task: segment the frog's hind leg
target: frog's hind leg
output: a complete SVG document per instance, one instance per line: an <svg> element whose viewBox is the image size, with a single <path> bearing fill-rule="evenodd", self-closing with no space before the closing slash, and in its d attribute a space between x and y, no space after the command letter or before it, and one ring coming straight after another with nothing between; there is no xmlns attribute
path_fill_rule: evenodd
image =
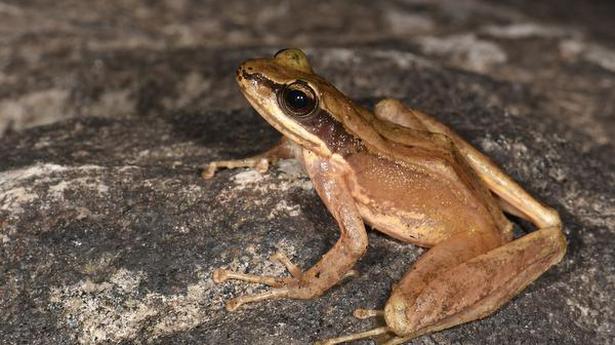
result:
<svg viewBox="0 0 615 345"><path fill-rule="evenodd" d="M496 247L479 255L469 252L465 254L455 250L449 251L456 246L463 247L465 243L471 251L480 239L471 234L464 236L457 236L435 246L422 257L393 290L390 298L385 307L385 317L387 324L398 336L408 339L485 317L495 311L562 258L566 245L558 226L540 229L521 238Z"/></svg>
<svg viewBox="0 0 615 345"><path fill-rule="evenodd" d="M389 327L378 327L370 330L359 332L344 336L332 338L316 342L315 345L329 345L338 344L361 339L370 338L376 338L374 340L377 345L386 345L401 344L401 341L407 339L405 338L397 337ZM375 310L358 308L353 312L353 316L361 320L374 317L384 317L384 310Z"/></svg>
<svg viewBox="0 0 615 345"><path fill-rule="evenodd" d="M260 154L247 158L232 160L223 160L210 162L203 168L202 175L203 179L208 179L212 178L217 170L224 168L230 169L241 168L253 168L262 173L266 172L270 164L280 159L292 158L293 156L291 147L289 141L284 137L274 146L268 150Z"/></svg>
<svg viewBox="0 0 615 345"><path fill-rule="evenodd" d="M384 316L384 310L376 310L359 308L353 312L353 316L358 319L362 319L361 320L374 317Z"/></svg>
<svg viewBox="0 0 615 345"><path fill-rule="evenodd" d="M507 243L496 232L482 232L469 231L455 235L431 248L426 254L422 256L394 288L384 310L386 325L394 337L388 340L387 345L400 344L419 336L485 317L498 309L554 264L560 261L565 251L565 243L558 225L538 230L519 239ZM364 332L350 336L331 339L328 344L335 344L369 334ZM360 316L373 314L369 312L359 312Z"/></svg>
<svg viewBox="0 0 615 345"><path fill-rule="evenodd" d="M485 317L496 310L552 266L561 261L566 251L566 241L561 229L561 222L557 212L535 199L487 157L478 151L449 128L428 115L408 108L396 100L386 99L376 109L385 109L382 104L393 110L408 114L414 120L419 119L428 132L442 134L449 138L463 157L486 185L497 196L502 208L511 213L531 221L539 229L510 243L506 239L490 240L497 231L492 234L478 234L471 231L457 235L435 246L423 256L395 287L385 308L385 318L388 326L404 341L421 335Z"/></svg>
<svg viewBox="0 0 615 345"><path fill-rule="evenodd" d="M416 130L426 131L427 127L422 122L414 113L414 111L395 99L384 99L375 104L374 113L378 118L398 125Z"/></svg>
<svg viewBox="0 0 615 345"><path fill-rule="evenodd" d="M352 334L344 336L333 338L315 342L315 345L330 345L339 344L362 339L380 337L380 339L373 339L377 345L396 345L404 343L406 341L411 339L411 337L401 337L395 336L392 330L388 327L379 327L367 331L359 332Z"/></svg>
<svg viewBox="0 0 615 345"><path fill-rule="evenodd" d="M324 340L315 342L314 345L333 345L361 339L370 338L377 336L384 335L393 331L388 327L379 327L367 331L359 332L352 334L348 335Z"/></svg>
<svg viewBox="0 0 615 345"><path fill-rule="evenodd" d="M557 212L535 199L485 155L475 148L447 126L431 116L419 111L409 108L399 101L394 99L384 99L375 106L375 113L379 118L396 119L405 119L414 123L418 120L429 132L443 134L450 139L468 163L485 183L491 191L499 197L498 201L504 210L519 217L530 220L540 228L554 225L560 222ZM408 127L400 120L394 123Z"/></svg>
<svg viewBox="0 0 615 345"><path fill-rule="evenodd" d="M407 295L419 295L431 277L437 276L441 272L462 262L497 247L501 242L500 236L489 234L478 236L468 233L462 233L436 246L426 253L400 282L394 287L392 295L384 310L384 314L388 329L395 337L388 339L388 343L401 339L400 337L407 336L412 332L408 332L406 328L401 328L397 319L397 301L400 297L404 301L411 303ZM368 331L331 339L320 344L336 344L369 336L373 336ZM352 314L360 319L379 315L378 311L359 309ZM407 307L402 305L402 311L406 312ZM395 317L391 323L391 315ZM396 309L391 310L392 304ZM402 317L406 316L405 312Z"/></svg>

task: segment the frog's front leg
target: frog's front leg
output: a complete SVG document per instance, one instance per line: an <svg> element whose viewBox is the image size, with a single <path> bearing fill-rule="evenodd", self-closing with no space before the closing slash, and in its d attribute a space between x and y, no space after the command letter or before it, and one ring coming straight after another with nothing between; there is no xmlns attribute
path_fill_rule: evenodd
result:
<svg viewBox="0 0 615 345"><path fill-rule="evenodd" d="M217 170L224 168L230 169L241 168L253 168L262 173L266 172L270 164L281 159L293 158L293 152L291 144L287 138L283 137L277 144L263 153L243 159L214 161L207 164L202 171L202 176L204 179L208 179L212 178Z"/></svg>
<svg viewBox="0 0 615 345"><path fill-rule="evenodd" d="M342 279L352 273L351 269L367 248L367 237L364 225L346 182L347 168L341 159L333 159L323 160L310 152L304 150L303 158L305 166L318 193L333 216L337 220L341 234L335 245L312 267L303 273L284 256L278 256L277 260L285 264L292 276L285 278L250 275L219 269L214 272L214 281L222 282L228 279L232 279L264 284L274 287L269 291L259 294L241 296L228 301L227 309L231 311L246 303L279 298L310 299L319 296Z"/></svg>

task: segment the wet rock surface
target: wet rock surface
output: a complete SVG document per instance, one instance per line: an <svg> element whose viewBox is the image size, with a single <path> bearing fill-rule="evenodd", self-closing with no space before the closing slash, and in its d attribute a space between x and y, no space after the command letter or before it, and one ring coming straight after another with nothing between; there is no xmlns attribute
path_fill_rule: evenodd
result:
<svg viewBox="0 0 615 345"><path fill-rule="evenodd" d="M350 315L356 307L379 308L384 304L391 287L424 250L370 231L368 251L356 267L362 275L347 280L317 300L261 302L230 314L223 309L224 300L247 292L264 291L264 287L230 283L215 285L211 279L212 270L222 266L250 273L284 275L284 269L267 258L280 249L306 269L337 240L337 228L307 179L291 161L283 161L262 175L250 170L222 171L212 180L201 180L198 167L209 160L247 156L269 147L280 136L243 102L231 76L242 59L271 54L283 46L305 46L317 71L364 105L372 106L382 96L396 97L449 123L535 195L561 212L570 249L565 259L492 317L414 340L412 344L505 343L542 344L610 343L615 336L615 251L615 164L613 158L615 55L605 23L569 25L564 14L549 18L531 4L491 5L476 1L394 2L376 8L371 2L318 4L265 2L256 8L232 1L198 4L187 1L136 3L60 1L52 6L44 2L5 2L0 5L0 133L0 258L0 342L10 344L104 344L113 343L298 344L375 327L379 320L356 320Z"/></svg>

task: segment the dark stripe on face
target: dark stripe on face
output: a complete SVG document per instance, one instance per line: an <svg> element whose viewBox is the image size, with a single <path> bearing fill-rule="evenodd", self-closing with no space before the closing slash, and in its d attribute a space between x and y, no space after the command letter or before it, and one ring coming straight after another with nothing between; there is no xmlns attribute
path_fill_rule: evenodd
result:
<svg viewBox="0 0 615 345"><path fill-rule="evenodd" d="M296 121L302 125L306 129L320 138L327 146L331 151L343 155L357 152L362 150L364 145L361 140L350 133L348 133L342 124L326 111L321 108L312 115L305 118L296 118Z"/></svg>
<svg viewBox="0 0 615 345"><path fill-rule="evenodd" d="M350 133L348 133L342 124L334 117L325 110L320 107L310 115L303 117L285 113L288 118L295 121L308 131L315 135L323 141L331 151L343 155L345 155L363 150L364 146L361 140ZM240 76L248 81L253 81L258 85L267 88L277 95L280 92L286 87L286 85L277 83L266 77L261 73L248 73L245 68L241 68L238 72Z"/></svg>
<svg viewBox="0 0 615 345"><path fill-rule="evenodd" d="M277 93L281 89L285 86L275 82L267 78L263 74L256 72L258 73L248 73L245 69L241 68L241 75L245 80L255 81L258 85L266 87Z"/></svg>

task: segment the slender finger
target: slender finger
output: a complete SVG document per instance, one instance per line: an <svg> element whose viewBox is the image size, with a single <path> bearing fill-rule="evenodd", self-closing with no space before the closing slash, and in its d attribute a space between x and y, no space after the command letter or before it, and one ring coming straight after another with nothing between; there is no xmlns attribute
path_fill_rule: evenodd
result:
<svg viewBox="0 0 615 345"><path fill-rule="evenodd" d="M282 277L265 276L249 274L235 272L223 269L216 269L213 273L213 280L217 283L221 283L229 279L232 279L250 282L263 284L274 287L280 287L284 285L287 281L287 279Z"/></svg>
<svg viewBox="0 0 615 345"><path fill-rule="evenodd" d="M398 345L402 344L415 337L417 336L415 335L410 335L412 336L397 337L393 337L381 345Z"/></svg>
<svg viewBox="0 0 615 345"><path fill-rule="evenodd" d="M254 169L260 173L264 173L268 170L269 166L269 160L265 158L261 158L254 166Z"/></svg>
<svg viewBox="0 0 615 345"><path fill-rule="evenodd" d="M294 278L298 279L301 277L302 273L301 269L298 266L291 262L291 260L282 252L276 252L271 258L271 259L279 262L285 266L290 273Z"/></svg>
<svg viewBox="0 0 615 345"><path fill-rule="evenodd" d="M258 172L263 173L267 171L269 166L269 161L265 158L244 158L246 159L232 160L227 160L217 161L211 162L206 166L201 174L204 179L208 179L212 178L217 170L224 168L230 169L241 168L255 168Z"/></svg>
<svg viewBox="0 0 615 345"><path fill-rule="evenodd" d="M344 279L357 276L359 275L359 272L357 270L351 269L344 274L341 279Z"/></svg>
<svg viewBox="0 0 615 345"><path fill-rule="evenodd" d="M234 298L228 301L225 306L228 311L234 311L242 305L248 303L266 300L282 298L287 296L288 292L288 288L280 288L278 289L273 289L269 291L263 293L246 295Z"/></svg>
<svg viewBox="0 0 615 345"><path fill-rule="evenodd" d="M365 319L378 316L384 316L384 311L382 310L376 310L359 308L353 312L353 316L356 318L361 319Z"/></svg>
<svg viewBox="0 0 615 345"><path fill-rule="evenodd" d="M383 334L390 332L390 329L387 327L374 328L374 329L362 332L355 333L350 335L327 339L328 340L320 341L316 342L315 345L332 345L351 341L360 339L367 338Z"/></svg>
<svg viewBox="0 0 615 345"><path fill-rule="evenodd" d="M212 162L211 164L210 162L202 172L201 175L203 179L209 179L213 177L214 176L217 169L217 166L216 162Z"/></svg>

